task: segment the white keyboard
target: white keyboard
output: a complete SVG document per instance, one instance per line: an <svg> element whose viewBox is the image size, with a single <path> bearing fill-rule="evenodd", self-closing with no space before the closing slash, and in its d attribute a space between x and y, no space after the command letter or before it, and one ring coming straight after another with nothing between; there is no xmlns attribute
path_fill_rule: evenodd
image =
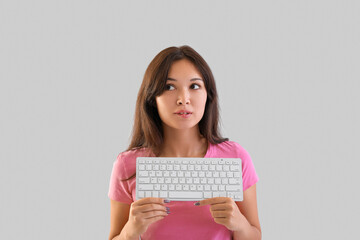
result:
<svg viewBox="0 0 360 240"><path fill-rule="evenodd" d="M156 197L179 201L196 201L209 198L218 197L230 197L235 201L243 201L242 171L241 158L179 158L145 157L138 157L136 161L136 198L141 199L147 197Z"/></svg>

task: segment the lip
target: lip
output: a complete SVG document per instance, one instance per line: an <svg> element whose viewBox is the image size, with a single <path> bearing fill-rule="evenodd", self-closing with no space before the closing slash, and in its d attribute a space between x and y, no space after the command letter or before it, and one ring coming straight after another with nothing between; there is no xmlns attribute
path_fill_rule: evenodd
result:
<svg viewBox="0 0 360 240"><path fill-rule="evenodd" d="M182 118L189 118L192 114L192 112L185 110L181 110L179 111L175 112L177 113L173 113L175 114ZM187 114L179 114L181 113L189 113Z"/></svg>
<svg viewBox="0 0 360 240"><path fill-rule="evenodd" d="M187 110L180 110L176 112L173 114L187 113L191 114L193 113Z"/></svg>

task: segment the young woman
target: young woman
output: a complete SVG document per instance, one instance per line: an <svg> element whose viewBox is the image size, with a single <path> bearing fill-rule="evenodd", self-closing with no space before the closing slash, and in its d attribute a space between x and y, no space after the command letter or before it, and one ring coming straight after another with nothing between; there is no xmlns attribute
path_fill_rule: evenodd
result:
<svg viewBox="0 0 360 240"><path fill-rule="evenodd" d="M249 153L237 143L222 137L218 130L218 106L217 93L214 78L209 67L202 57L193 48L187 46L165 48L152 60L145 73L144 78L137 97L136 111L131 143L126 151L119 154L113 166L108 196L111 200L111 226L109 239L124 240L153 239L157 240L192 239L200 240L253 239L261 239L261 230L258 217L256 193L256 183L258 179ZM198 202L178 201L169 202L165 199L159 198L145 198L137 200L135 196L135 174L136 158L145 156L156 157L242 158L243 189L244 197L242 202L234 202L231 198L221 197L206 199Z"/></svg>

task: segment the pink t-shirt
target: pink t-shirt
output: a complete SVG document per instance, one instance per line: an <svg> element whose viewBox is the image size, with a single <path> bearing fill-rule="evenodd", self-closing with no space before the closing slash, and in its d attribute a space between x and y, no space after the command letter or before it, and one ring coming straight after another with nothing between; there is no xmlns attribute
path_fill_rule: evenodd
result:
<svg viewBox="0 0 360 240"><path fill-rule="evenodd" d="M170 214L163 219L156 222L150 225L145 233L141 235L141 240L168 240L185 239L189 240L193 239L220 240L228 240L232 239L232 232L222 225L215 222L212 217L209 209L210 205L202 206L194 206L195 201L173 201L165 205L170 208ZM136 177L126 181L122 181L119 179L125 179L133 175L136 171L136 157L152 157L156 156L152 152L144 148L133 150L120 153L113 165L108 195L110 199L121 202L130 204L136 200ZM259 180L250 156L246 150L237 143L232 141L226 141L219 144L209 144L207 152L204 158L240 158L242 162L243 192Z"/></svg>

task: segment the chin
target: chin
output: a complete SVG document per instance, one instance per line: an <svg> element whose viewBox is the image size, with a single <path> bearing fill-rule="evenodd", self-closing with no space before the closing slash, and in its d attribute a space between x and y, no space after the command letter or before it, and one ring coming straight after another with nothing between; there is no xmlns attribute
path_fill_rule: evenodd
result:
<svg viewBox="0 0 360 240"><path fill-rule="evenodd" d="M168 127L179 130L184 130L191 129L197 126L197 122L196 124L192 123L194 124L186 123L188 124L169 124L171 125L166 124Z"/></svg>

